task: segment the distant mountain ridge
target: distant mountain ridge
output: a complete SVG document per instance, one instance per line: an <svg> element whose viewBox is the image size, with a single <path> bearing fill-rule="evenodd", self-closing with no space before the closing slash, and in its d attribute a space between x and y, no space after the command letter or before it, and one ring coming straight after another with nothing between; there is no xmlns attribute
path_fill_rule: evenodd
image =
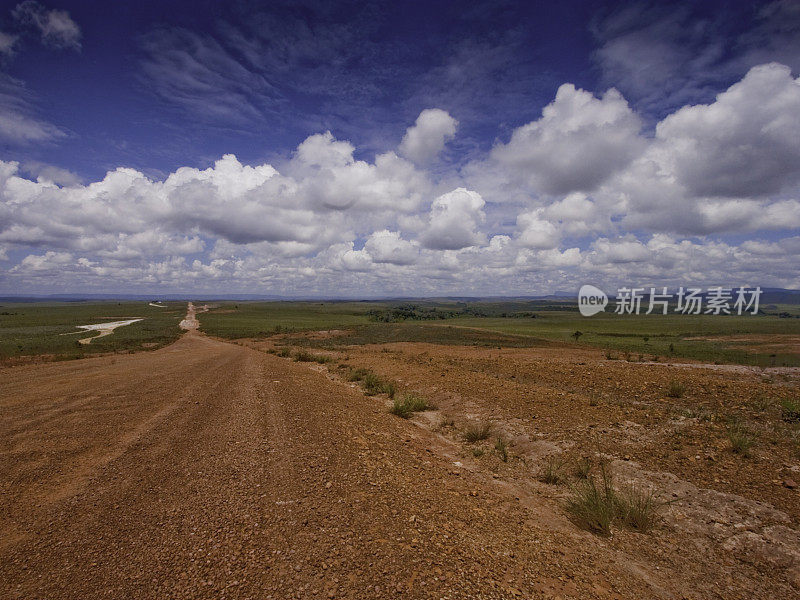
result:
<svg viewBox="0 0 800 600"><path fill-rule="evenodd" d="M449 302L484 302L548 300L558 302L568 302L577 298L577 291L571 292L560 290L548 295L470 296L393 296L360 298L354 297L308 296L283 296L275 294L224 294L220 295L208 294L86 294L10 295L0 296L0 302L70 302L95 300L100 301L231 301L317 301L336 302L340 301L387 302L420 301ZM779 288L763 288L759 304L800 304L800 290ZM609 293L609 298L615 298L615 293ZM676 290L671 288L667 290L674 294ZM706 287L702 295L706 295Z"/></svg>

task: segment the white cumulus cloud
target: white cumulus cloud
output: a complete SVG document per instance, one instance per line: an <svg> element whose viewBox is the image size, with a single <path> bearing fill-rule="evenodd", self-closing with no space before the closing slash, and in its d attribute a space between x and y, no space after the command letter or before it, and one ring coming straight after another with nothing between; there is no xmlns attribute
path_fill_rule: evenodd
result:
<svg viewBox="0 0 800 600"><path fill-rule="evenodd" d="M597 98L587 91L575 88L571 83L559 87L554 100L543 109L541 118L515 129L508 143L496 145L491 154L494 161L507 169L511 176L538 192L557 195L578 191L592 191L614 173L629 164L643 150L644 140L639 137L641 122L620 93L613 89L608 90L601 98Z"/></svg>
<svg viewBox="0 0 800 600"><path fill-rule="evenodd" d="M403 138L399 147L400 154L419 164L424 164L429 162L441 152L446 142L454 137L459 122L442 109L425 109L419 115L414 126L409 128Z"/></svg>
<svg viewBox="0 0 800 600"><path fill-rule="evenodd" d="M458 188L436 198L432 203L430 212L428 225L421 237L424 246L431 249L446 250L456 250L470 246L478 245L484 241L485 235L478 231L478 225L486 218L482 210L485 203L479 193L462 188Z"/></svg>

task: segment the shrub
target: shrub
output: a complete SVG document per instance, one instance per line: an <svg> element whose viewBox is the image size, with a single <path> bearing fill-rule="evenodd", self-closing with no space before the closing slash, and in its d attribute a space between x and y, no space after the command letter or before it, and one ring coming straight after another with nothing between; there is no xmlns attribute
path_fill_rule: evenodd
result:
<svg viewBox="0 0 800 600"><path fill-rule="evenodd" d="M674 379L670 381L667 392L667 396L674 398L680 398L684 396L685 390L685 385L678 381Z"/></svg>
<svg viewBox="0 0 800 600"><path fill-rule="evenodd" d="M288 358L291 356L291 352L289 348L285 347L281 347L277 352L277 356L284 358Z"/></svg>
<svg viewBox="0 0 800 600"><path fill-rule="evenodd" d="M383 392L387 394L390 399L394 398L397 392L397 388L395 382L383 382Z"/></svg>
<svg viewBox="0 0 800 600"><path fill-rule="evenodd" d="M408 405L402 400L398 398L395 398L392 406L390 409L390 413L405 419L410 418L412 411Z"/></svg>
<svg viewBox="0 0 800 600"><path fill-rule="evenodd" d="M472 444L473 443L487 439L491 432L491 423L484 421L482 422L468 424L463 433L464 440Z"/></svg>
<svg viewBox="0 0 800 600"><path fill-rule="evenodd" d="M361 381L367 394L377 394L383 391L383 382L378 376L371 372L367 372L363 377Z"/></svg>
<svg viewBox="0 0 800 600"><path fill-rule="evenodd" d="M333 361L333 358L326 355L316 355L309 352L305 350L299 350L294 356L294 360L298 362L316 362L322 364L328 363Z"/></svg>

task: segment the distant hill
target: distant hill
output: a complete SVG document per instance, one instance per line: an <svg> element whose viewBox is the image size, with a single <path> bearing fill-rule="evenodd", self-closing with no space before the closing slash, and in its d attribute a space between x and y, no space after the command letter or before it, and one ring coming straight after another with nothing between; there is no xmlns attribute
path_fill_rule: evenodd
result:
<svg viewBox="0 0 800 600"><path fill-rule="evenodd" d="M138 301L299 301L350 302L354 301L373 302L419 302L456 303L497 302L518 302L547 301L559 303L568 303L577 298L577 291L569 292L561 290L548 295L470 296L442 296L434 297L408 296L352 298L343 297L305 296L283 296L275 294L136 294L63 294L41 295L12 295L0 296L0 302L41 302L116 301L123 300ZM761 304L779 304L800 305L800 290L777 288L762 288ZM615 295L609 292L609 298L614 299Z"/></svg>

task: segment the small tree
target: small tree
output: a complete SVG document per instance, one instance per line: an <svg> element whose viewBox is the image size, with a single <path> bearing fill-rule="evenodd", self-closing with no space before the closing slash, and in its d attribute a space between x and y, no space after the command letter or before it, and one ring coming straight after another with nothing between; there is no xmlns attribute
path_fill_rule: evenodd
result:
<svg viewBox="0 0 800 600"><path fill-rule="evenodd" d="M579 339L583 334L581 331L577 330L572 334L572 336L577 343Z"/></svg>

